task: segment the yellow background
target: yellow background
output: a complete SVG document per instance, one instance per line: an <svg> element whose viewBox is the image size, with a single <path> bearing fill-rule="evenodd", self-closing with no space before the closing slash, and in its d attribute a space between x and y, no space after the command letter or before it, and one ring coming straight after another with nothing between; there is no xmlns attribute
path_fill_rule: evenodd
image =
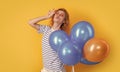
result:
<svg viewBox="0 0 120 72"><path fill-rule="evenodd" d="M28 20L36 17L46 15L49 10L55 8L55 9L59 8L63 8L67 9L70 15L70 26L69 31L73 25L77 22L80 21L85 20L89 22L94 26L95 32L95 37L98 38L102 38L106 40L110 45L110 53L108 57L102 62L99 64L90 66L78 63L80 64L75 65L75 72L120 72L120 0L1 0L0 3L0 72L40 72L43 66L42 64L41 43L41 39L42 35L38 34L33 28L28 25ZM41 24L49 24L49 20L45 20L47 21L42 21ZM70 72L71 68L70 66L65 66L67 70L67 72Z"/></svg>

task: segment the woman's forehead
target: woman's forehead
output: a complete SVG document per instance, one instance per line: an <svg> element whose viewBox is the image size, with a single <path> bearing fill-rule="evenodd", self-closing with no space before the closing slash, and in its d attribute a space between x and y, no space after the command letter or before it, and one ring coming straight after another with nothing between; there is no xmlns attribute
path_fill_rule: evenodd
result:
<svg viewBox="0 0 120 72"><path fill-rule="evenodd" d="M64 14L65 14L65 12L61 10L58 10L57 13Z"/></svg>

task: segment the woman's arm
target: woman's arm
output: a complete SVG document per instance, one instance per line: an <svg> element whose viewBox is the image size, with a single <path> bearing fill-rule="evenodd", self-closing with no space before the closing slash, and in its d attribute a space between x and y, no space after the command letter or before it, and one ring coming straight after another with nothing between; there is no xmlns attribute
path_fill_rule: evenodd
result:
<svg viewBox="0 0 120 72"><path fill-rule="evenodd" d="M50 18L55 14L55 10L52 10L48 12L48 15L39 17L29 20L28 24L37 30L39 30L39 24L36 24L40 21L45 20Z"/></svg>
<svg viewBox="0 0 120 72"><path fill-rule="evenodd" d="M37 24L38 22L44 20L48 19L48 17L46 16L42 16L40 17L39 17L29 20L28 24L37 30L39 30L39 24Z"/></svg>

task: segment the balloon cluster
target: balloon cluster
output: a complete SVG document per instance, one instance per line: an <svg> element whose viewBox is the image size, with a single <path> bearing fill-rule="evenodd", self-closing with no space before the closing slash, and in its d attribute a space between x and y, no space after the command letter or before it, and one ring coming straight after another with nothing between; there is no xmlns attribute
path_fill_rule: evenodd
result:
<svg viewBox="0 0 120 72"><path fill-rule="evenodd" d="M59 57L64 64L70 65L74 65L80 62L81 63L89 65L92 65L97 64L101 62L105 59L109 52L109 46L107 42L105 40L94 38L94 30L92 26L89 22L83 21L81 21L77 23L73 26L69 37L64 31L60 30L54 31L50 36L49 41L50 45L53 49L54 50L58 53Z"/></svg>

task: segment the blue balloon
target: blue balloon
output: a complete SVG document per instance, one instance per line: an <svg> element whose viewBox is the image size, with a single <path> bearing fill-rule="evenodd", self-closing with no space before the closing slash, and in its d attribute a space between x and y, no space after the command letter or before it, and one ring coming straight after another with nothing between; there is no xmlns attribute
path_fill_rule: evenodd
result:
<svg viewBox="0 0 120 72"><path fill-rule="evenodd" d="M81 56L81 51L79 49L79 45L71 41L68 41L64 43L61 47L60 49L59 47L58 53L59 57L63 63L69 65L73 65L77 64L80 60Z"/></svg>
<svg viewBox="0 0 120 72"><path fill-rule="evenodd" d="M86 41L89 40L89 39L94 37L94 30L91 24L85 21L82 21L77 23L73 26L70 36L72 40L77 42L83 46L80 47L83 47Z"/></svg>
<svg viewBox="0 0 120 72"><path fill-rule="evenodd" d="M50 36L49 39L49 43L50 45L53 49L54 50L57 52L58 51L58 47L59 49L60 47L64 42L69 40L69 38L67 34L63 31L61 30L56 30L58 31L54 31Z"/></svg>
<svg viewBox="0 0 120 72"><path fill-rule="evenodd" d="M82 57L80 60L80 64L81 63L89 65L94 65L99 63L101 62L91 62Z"/></svg>

